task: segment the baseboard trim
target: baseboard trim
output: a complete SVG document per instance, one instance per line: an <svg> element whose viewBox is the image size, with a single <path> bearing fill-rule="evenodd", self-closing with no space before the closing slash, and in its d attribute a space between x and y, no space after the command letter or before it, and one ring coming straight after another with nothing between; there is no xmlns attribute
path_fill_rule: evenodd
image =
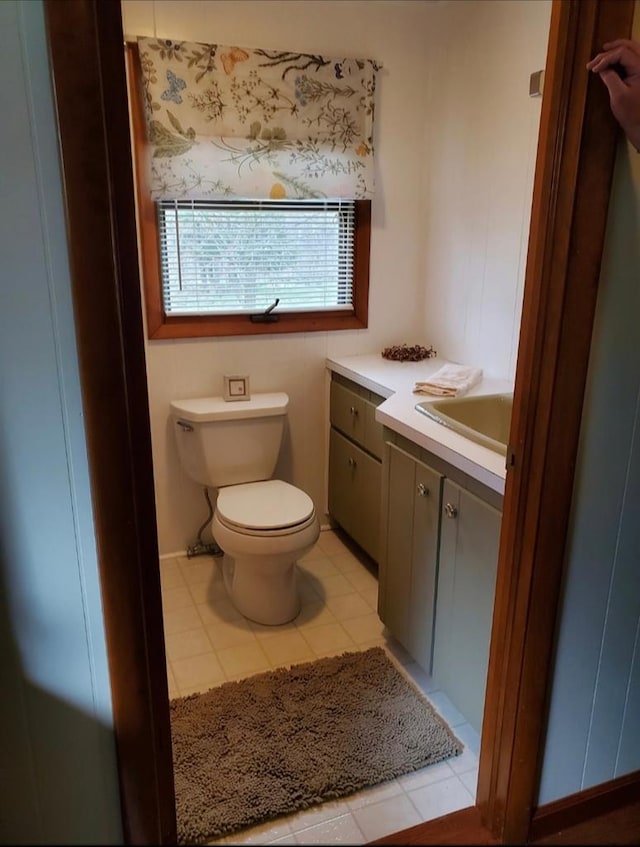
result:
<svg viewBox="0 0 640 847"><path fill-rule="evenodd" d="M538 807L535 811L530 825L529 841L533 842L617 809L636 801L640 795L640 770L631 773Z"/></svg>

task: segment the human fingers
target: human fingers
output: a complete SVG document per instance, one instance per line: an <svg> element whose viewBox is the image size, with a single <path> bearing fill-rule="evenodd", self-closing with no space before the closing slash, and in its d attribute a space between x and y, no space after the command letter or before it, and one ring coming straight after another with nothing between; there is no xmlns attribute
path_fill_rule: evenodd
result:
<svg viewBox="0 0 640 847"><path fill-rule="evenodd" d="M640 43L631 39L615 39L614 41L603 43L603 50L609 50L624 46L640 55Z"/></svg>
<svg viewBox="0 0 640 847"><path fill-rule="evenodd" d="M622 45L598 54L591 60L587 64L586 69L599 73L603 70L617 64L622 66L629 72L635 73L640 72L640 54L630 50L627 45Z"/></svg>
<svg viewBox="0 0 640 847"><path fill-rule="evenodd" d="M627 91L628 87L616 72L610 68L600 71L600 77L606 86L609 92L611 103L615 102L619 97L624 95Z"/></svg>

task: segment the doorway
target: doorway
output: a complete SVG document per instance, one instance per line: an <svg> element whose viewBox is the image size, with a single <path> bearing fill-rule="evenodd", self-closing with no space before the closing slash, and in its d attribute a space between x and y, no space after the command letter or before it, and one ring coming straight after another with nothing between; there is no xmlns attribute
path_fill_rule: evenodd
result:
<svg viewBox="0 0 640 847"><path fill-rule="evenodd" d="M551 632L563 554L558 548L558 514L561 538L571 498L571 472L566 467L567 448L576 447L584 381L575 380L569 393L561 393L562 364L573 375L585 372L594 297L583 297L585 277L593 281L588 293L595 295L615 137L602 92L579 81L578 71L594 46L629 29L631 3L554 3L549 104L544 121L536 186L525 299L526 315L519 360L512 434L519 460L508 486L511 502L501 545L499 580L487 703L491 702L492 727L484 727L479 804L490 826L508 841L508 827L527 827L536 784L536 752L542 727L551 635L541 643L535 632ZM109 5L71 2L47 7L68 200L71 253L90 459L96 508L117 736L120 742L123 806L128 841L171 843L174 834L166 802L172 793L166 773L170 756L167 716L161 702L167 691L156 633L161 631L153 502L144 360L140 328L130 317L140 312L136 264L135 223L132 206L127 118L112 91L124 90L121 26ZM566 244L570 237L587 239L591 249L586 269L567 257ZM578 344L560 344L563 323L577 318L586 335ZM96 232L104 232L105 244L112 244L113 225L118 233L117 250L105 250L104 265L95 261ZM75 102L72 59L84 67L83 89ZM108 428L101 420L105 384L109 386L113 417ZM525 731L518 719L525 701L536 726ZM87 184L111 202L87 204ZM587 197L583 182L586 170L599 174ZM126 730L133 720L144 729L134 740ZM110 96L105 98L100 78L110 79ZM538 594L547 602L529 605L529 598ZM92 277L91 298L81 283ZM84 150L102 151L87 162ZM574 287L582 296L564 300ZM103 106L87 114L87 102ZM132 689L131 678L145 682ZM543 480L537 467L550 471ZM551 287L560 300L549 300ZM589 222L579 213L588 207ZM556 494L545 500L550 486ZM577 203L562 202L575 195Z"/></svg>

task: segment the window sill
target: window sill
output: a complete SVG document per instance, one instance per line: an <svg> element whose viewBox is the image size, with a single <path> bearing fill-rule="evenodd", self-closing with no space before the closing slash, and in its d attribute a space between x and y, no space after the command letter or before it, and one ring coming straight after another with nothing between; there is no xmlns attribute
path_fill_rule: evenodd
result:
<svg viewBox="0 0 640 847"><path fill-rule="evenodd" d="M366 314L363 319L354 314L324 312L313 314L280 314L277 321L267 322L252 322L248 315L237 316L231 315L213 317L207 316L165 317L153 325L149 324L147 328L149 339L154 340L183 338L264 335L358 329L367 329Z"/></svg>

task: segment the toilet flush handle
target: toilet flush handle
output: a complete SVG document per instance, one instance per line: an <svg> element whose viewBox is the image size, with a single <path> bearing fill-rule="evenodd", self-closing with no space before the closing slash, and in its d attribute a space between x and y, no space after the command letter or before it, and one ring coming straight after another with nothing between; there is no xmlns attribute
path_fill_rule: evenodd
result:
<svg viewBox="0 0 640 847"><path fill-rule="evenodd" d="M193 432L193 426L186 422L181 420L177 420L176 422L177 424L183 431L188 432Z"/></svg>

